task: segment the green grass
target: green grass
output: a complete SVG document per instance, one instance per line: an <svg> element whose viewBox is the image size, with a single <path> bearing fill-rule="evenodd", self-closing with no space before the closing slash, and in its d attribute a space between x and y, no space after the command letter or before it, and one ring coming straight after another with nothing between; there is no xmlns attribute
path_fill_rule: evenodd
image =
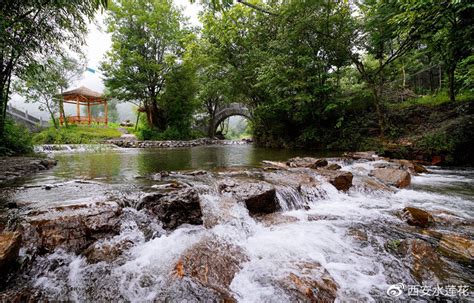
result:
<svg viewBox="0 0 474 303"><path fill-rule="evenodd" d="M428 106L432 107L442 105L450 102L449 95L445 90L439 93L434 95L427 95L417 98L409 99L403 102L389 105L394 109L402 109L411 107L416 106ZM456 95L456 102L467 102L474 101L474 92L466 91L467 92L462 92Z"/></svg>
<svg viewBox="0 0 474 303"><path fill-rule="evenodd" d="M112 127L90 126L76 126L72 125L67 128L62 127L58 130L52 127L44 130L34 136L33 141L34 144L88 144L97 143L104 140L120 137L122 133L116 129Z"/></svg>

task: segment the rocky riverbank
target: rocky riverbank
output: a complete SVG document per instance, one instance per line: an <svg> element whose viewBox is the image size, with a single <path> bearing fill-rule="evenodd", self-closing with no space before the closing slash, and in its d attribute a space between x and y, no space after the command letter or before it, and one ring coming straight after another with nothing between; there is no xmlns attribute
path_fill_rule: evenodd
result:
<svg viewBox="0 0 474 303"><path fill-rule="evenodd" d="M385 292L372 285L371 294L355 293L347 284L358 275L371 280L382 274L386 283L404 282L411 284L449 283L459 285L472 283L470 264L474 263L474 222L448 211L429 211L414 205L396 208L390 207L378 216L373 213L381 198L396 201L402 191L410 188L413 178L430 172L416 162L378 157L375 153L350 153L341 158L292 158L285 162L264 161L259 168L233 168L208 171L162 172L144 177L152 183L149 187L121 192L110 190L107 195L86 201L73 201L62 205L52 204L39 208L26 204L20 209L8 210L17 213L14 220L0 226L0 271L4 274L0 283L0 301L45 300L123 301L147 299L161 301L252 301L242 289L251 289L256 285L268 289L269 297L257 297L307 302L333 302L337 299L364 301L370 297L376 301L386 298ZM379 255L378 265L358 266L368 253ZM340 249L353 267L344 267L342 275L331 259L341 266ZM369 197L368 216L356 204L362 197ZM341 200L346 208L331 213L331 199ZM344 231L330 241L311 239L326 236L334 229ZM257 245L275 232L279 235L264 247ZM83 183L80 190L91 190L100 185ZM332 251L331 241L337 242L336 251ZM329 253L322 258L315 258L324 251ZM308 247L316 251L308 255ZM271 267L275 261L280 268Z"/></svg>
<svg viewBox="0 0 474 303"><path fill-rule="evenodd" d="M57 160L45 158L44 159L40 159L32 157L4 157L0 159L0 183L9 181L30 175L39 171L49 169L53 167L57 164Z"/></svg>
<svg viewBox="0 0 474 303"><path fill-rule="evenodd" d="M178 140L156 141L146 140L148 141L134 140L130 140L126 138L107 140L106 143L116 145L123 148L174 148L191 147L209 145L240 145L252 143L252 139L232 140L218 140L206 138L202 138L193 140Z"/></svg>

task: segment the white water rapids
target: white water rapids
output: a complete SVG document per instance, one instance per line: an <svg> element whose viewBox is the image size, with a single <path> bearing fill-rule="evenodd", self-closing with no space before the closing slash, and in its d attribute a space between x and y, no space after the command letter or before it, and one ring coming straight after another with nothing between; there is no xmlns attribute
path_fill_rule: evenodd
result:
<svg viewBox="0 0 474 303"><path fill-rule="evenodd" d="M58 250L52 254L41 257L36 261L37 269L31 278L35 286L43 291L53 300L92 301L105 301L109 300L139 302L164 301L181 302L185 299L194 302L206 297L191 285L177 285L172 272L182 253L202 239L210 236L225 240L239 247L248 257L234 277L229 287L232 294L239 302L293 302L292 298L273 282L297 271L297 264L302 262L317 263L324 267L339 286L336 301L341 302L377 302L387 298L386 289L394 283L417 284L410 273L410 269L383 248L387 241L400 238L400 231L396 227L406 224L395 214L408 205L431 211L443 211L467 220L474 220L474 200L472 196L472 184L474 177L472 170L444 170L431 168L432 173L412 177L412 187L393 192L367 191L360 187L355 186L346 193L339 191L316 175L322 184L313 193L309 190L303 195L288 187L277 187L277 196L282 209L280 223L270 224L251 217L243 204L226 202L216 191L214 184L196 184L202 188L200 196L204 215L211 214L218 218L218 224L210 228L199 226L184 225L169 233L164 232L158 221L149 221L143 212L130 208L125 209L120 234L107 240L103 244L130 243L120 258L110 263L104 262L89 264L84 257ZM354 173L354 183L368 174L376 161L350 164L340 163L344 170ZM367 241L359 241L350 233L354 228L367 233ZM147 230L151 230L153 237L145 234L140 222L145 222Z"/></svg>

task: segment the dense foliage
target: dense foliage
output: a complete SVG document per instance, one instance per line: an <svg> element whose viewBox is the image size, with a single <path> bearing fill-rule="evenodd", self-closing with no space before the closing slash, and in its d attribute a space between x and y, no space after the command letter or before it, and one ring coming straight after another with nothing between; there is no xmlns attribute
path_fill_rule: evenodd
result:
<svg viewBox="0 0 474 303"><path fill-rule="evenodd" d="M4 128L5 134L0 145L0 156L6 156L15 155L28 154L33 152L33 148L32 137L28 129L20 125L18 125L13 121L6 118Z"/></svg>
<svg viewBox="0 0 474 303"><path fill-rule="evenodd" d="M226 99L243 101L252 108L254 136L258 144L270 146L301 146L317 148L346 149L379 148L386 140L399 140L403 125L397 125L390 112L414 104L427 105L444 103L448 95L448 102L455 102L456 98L472 100L472 91L473 6L466 1L449 1L441 3L434 1L379 1L367 0L356 2L332 1L250 1L232 5L232 1L208 1L209 6L221 11L211 10L203 16L202 45L207 47L212 56L213 67L227 76L229 87L220 90Z"/></svg>
<svg viewBox="0 0 474 303"><path fill-rule="evenodd" d="M173 121L170 125L169 120L175 118L184 122L178 127L187 127L187 130L177 129L178 132L189 132L190 123L185 122L191 118L189 117L182 119L184 115L190 116L191 112L187 106L173 108L173 112L169 111L170 107L165 105L170 102L171 95L166 89L177 90L177 86L186 87L181 82L191 78L183 74L188 72L187 68L180 67L185 49L185 41L194 38L184 23L184 18L179 10L173 4L171 0L158 1L150 0L133 1L129 0L120 0L110 5L110 14L107 20L109 30L112 34L112 47L102 65L102 69L106 77L105 83L111 94L120 101L134 101L138 103L140 111L146 113L149 128L164 131L169 127L176 129L178 121ZM178 73L185 78L179 79L174 73ZM186 96L183 102L187 102L190 98ZM175 112L181 108L184 110L180 113Z"/></svg>
<svg viewBox="0 0 474 303"><path fill-rule="evenodd" d="M136 133L143 139L187 139L195 137L197 122L213 126L204 129L211 138L215 135L216 114L224 105L235 102L244 104L252 114L250 124L256 143L263 146L338 149L379 149L395 144L416 148L430 154L458 155L461 147L471 143L466 137L472 133L472 108L469 104L474 94L474 36L474 6L467 0L390 1L384 0L340 1L332 0L301 1L293 0L202 0L205 9L201 15L202 28L191 28L178 7L170 0L117 0L110 3L107 24L112 37L112 46L101 66L108 94L120 102L131 102L137 105L137 115L143 117ZM41 77L27 72L35 67L31 60L37 55L40 61L61 49L61 38L74 50L82 38L87 20L105 1L47 1L44 7L37 7L38 2L20 4L7 1L13 8L13 13L0 24L8 34L2 36L2 106L6 105L12 75L28 81L48 78L46 71ZM38 56L40 34L45 36L45 52ZM49 11L54 22L43 25L41 17ZM434 129L415 127L417 123L432 123ZM20 37L31 39L31 43L13 43ZM418 116L418 108L422 112L430 112L430 117ZM447 124L432 121L445 121L441 118L449 120ZM32 94L34 90L27 89L25 94ZM2 15L7 13L2 3ZM218 128L226 130L225 123Z"/></svg>
<svg viewBox="0 0 474 303"><path fill-rule="evenodd" d="M99 143L108 139L120 137L123 134L115 128L106 128L102 126L81 126L71 125L70 127L57 129L53 127L44 130L34 135L32 139L34 144L84 144Z"/></svg>
<svg viewBox="0 0 474 303"><path fill-rule="evenodd" d="M107 0L72 0L68 1L58 0L21 1L13 0L2 0L0 4L0 139L4 136L4 129L7 105L11 90L11 82L16 77L21 77L31 64L37 62L39 57L46 58L52 55L63 53L65 48L79 51L84 41L84 36L87 32L88 23L99 9L107 6Z"/></svg>

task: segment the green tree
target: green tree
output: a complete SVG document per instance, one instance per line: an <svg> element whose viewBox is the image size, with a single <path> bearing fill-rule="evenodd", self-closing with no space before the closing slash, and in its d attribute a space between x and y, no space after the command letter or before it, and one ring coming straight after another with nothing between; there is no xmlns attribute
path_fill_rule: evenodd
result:
<svg viewBox="0 0 474 303"><path fill-rule="evenodd" d="M166 114L167 127L166 132L174 139L187 139L191 138L191 128L193 116L196 107L195 96L196 88L195 71L191 65L186 62L176 66L168 73L166 81L167 85L164 93L160 98L160 103Z"/></svg>
<svg viewBox="0 0 474 303"><path fill-rule="evenodd" d="M110 14L107 20L108 30L112 35L112 47L101 67L106 77L105 84L115 98L123 102L131 101L138 102L146 113L149 126L163 131L167 128L164 110L157 101L164 92L168 75L184 52L184 45L189 36L189 32L183 24L184 19L180 11L173 5L171 0L120 0L110 6Z"/></svg>
<svg viewBox="0 0 474 303"><path fill-rule="evenodd" d="M107 0L72 0L68 1L56 0L23 1L11 0L2 0L0 4L0 131L0 137L4 136L4 127L7 104L9 100L12 79L19 77L26 71L28 66L36 61L38 54L46 55L60 52L64 46L74 50L79 50L83 43L88 24L98 10L107 6Z"/></svg>
<svg viewBox="0 0 474 303"><path fill-rule="evenodd" d="M21 76L14 84L15 91L26 98L25 102L37 103L42 111L46 110L50 114L50 118L57 130L59 128L59 124L54 114L61 109L65 118L61 94L66 88L70 86L72 80L78 78L84 70L84 64L81 64L80 61L65 55L60 55L57 57L50 57L41 61L29 65L25 71Z"/></svg>
<svg viewBox="0 0 474 303"><path fill-rule="evenodd" d="M409 35L413 28L419 28L420 39L443 64L448 76L448 88L450 100L454 103L456 94L456 83L455 74L459 63L473 54L474 28L474 5L469 1L463 0L457 1L451 0L445 1L431 0L429 1L400 1L401 11L393 17L392 23L399 26L399 32L403 35Z"/></svg>
<svg viewBox="0 0 474 303"><path fill-rule="evenodd" d="M231 67L225 64L220 62L217 56L215 47L204 37L191 46L190 51L188 55L196 71L196 79L198 88L197 97L199 109L207 114L208 137L213 138L215 134L214 124L218 109L231 100L230 92L232 85L230 82L230 71Z"/></svg>

